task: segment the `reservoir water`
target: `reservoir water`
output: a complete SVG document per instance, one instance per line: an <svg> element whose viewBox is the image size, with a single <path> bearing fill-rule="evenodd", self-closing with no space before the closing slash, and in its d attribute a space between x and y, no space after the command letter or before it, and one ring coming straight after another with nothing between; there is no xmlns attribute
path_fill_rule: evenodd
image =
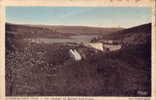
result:
<svg viewBox="0 0 156 100"><path fill-rule="evenodd" d="M96 35L75 35L71 36L67 38L33 38L25 39L31 42L38 43L49 43L47 44L55 43L59 43L72 42L76 43L85 42L89 42L94 38L99 37Z"/></svg>

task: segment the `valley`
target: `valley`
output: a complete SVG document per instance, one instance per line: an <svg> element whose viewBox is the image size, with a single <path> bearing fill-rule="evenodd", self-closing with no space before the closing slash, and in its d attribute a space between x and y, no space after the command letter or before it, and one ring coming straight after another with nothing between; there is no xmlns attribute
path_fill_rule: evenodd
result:
<svg viewBox="0 0 156 100"><path fill-rule="evenodd" d="M151 23L133 27L127 29L121 28L106 28L75 26L64 26L30 25L18 25L14 24L6 23L6 84L6 96L40 96L38 95L46 96L150 96L151 94ZM70 50L76 50L81 57L81 60L75 60L75 58L71 56ZM144 94L140 93L144 92Z"/></svg>

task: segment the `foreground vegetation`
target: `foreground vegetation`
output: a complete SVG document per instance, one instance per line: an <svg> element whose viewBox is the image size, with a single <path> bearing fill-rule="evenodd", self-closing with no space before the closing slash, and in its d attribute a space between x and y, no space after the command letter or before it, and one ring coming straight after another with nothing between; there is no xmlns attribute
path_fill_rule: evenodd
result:
<svg viewBox="0 0 156 100"><path fill-rule="evenodd" d="M32 45L13 51L7 50L6 55L6 70L7 72L6 77L7 89L6 94L9 95L69 95L78 95L93 96L91 95L100 96L130 96L134 96L138 95L142 96L146 96L150 95L150 71L151 73L150 64L150 55L149 57L150 52L147 48L148 45L141 45L137 47L133 47L114 52L106 53L99 52L95 54L93 51L86 48L76 47L72 47L60 44L48 45L30 44ZM70 58L68 50L71 48L82 48L84 53L89 52L85 59L81 60L82 61L77 62ZM138 94L138 91L146 92L146 94Z"/></svg>

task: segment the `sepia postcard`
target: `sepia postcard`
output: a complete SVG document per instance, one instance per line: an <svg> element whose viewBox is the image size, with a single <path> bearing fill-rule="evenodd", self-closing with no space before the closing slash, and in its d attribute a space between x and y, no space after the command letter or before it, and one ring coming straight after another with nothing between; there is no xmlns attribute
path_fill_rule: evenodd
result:
<svg viewBox="0 0 156 100"><path fill-rule="evenodd" d="M0 77L0 100L156 100L156 82L155 47L156 46L155 41L155 13L156 13L154 0L88 0L53 0L1 0L0 3Z"/></svg>

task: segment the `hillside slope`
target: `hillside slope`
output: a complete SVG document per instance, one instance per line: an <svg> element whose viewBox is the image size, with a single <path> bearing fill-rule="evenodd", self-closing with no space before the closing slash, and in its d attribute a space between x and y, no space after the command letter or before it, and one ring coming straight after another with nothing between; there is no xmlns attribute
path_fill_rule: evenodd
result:
<svg viewBox="0 0 156 100"><path fill-rule="evenodd" d="M104 35L104 36L100 38L95 40L95 39L93 40L97 42L98 41L107 40L111 40L123 43L124 44L134 45L135 44L144 44L148 42L150 42L151 38L151 23L147 23L149 24L145 24L138 26L137 26L130 28L122 30L106 35Z"/></svg>

